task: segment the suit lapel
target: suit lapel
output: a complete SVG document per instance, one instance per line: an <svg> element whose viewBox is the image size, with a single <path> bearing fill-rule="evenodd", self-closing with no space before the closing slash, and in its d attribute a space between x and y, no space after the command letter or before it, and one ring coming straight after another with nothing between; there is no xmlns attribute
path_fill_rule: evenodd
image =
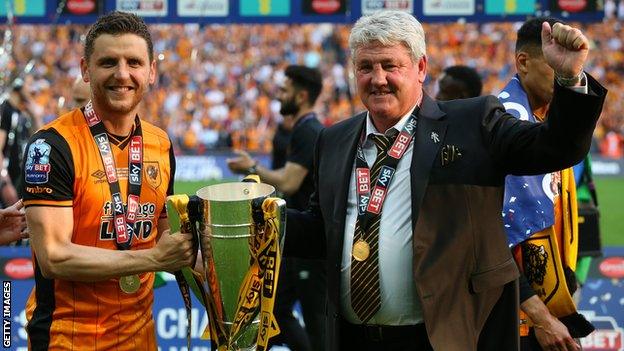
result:
<svg viewBox="0 0 624 351"><path fill-rule="evenodd" d="M443 142L448 122L442 118L446 114L438 108L437 103L425 94L419 111L416 135L414 140L412 161L410 169L412 209L412 226L415 228L419 213L420 206L422 202L432 166Z"/></svg>
<svg viewBox="0 0 624 351"><path fill-rule="evenodd" d="M341 180L336 192L337 197L334 210L334 218L337 219L338 233L341 233L340 238L343 238L346 216L346 209L349 190L349 186L352 174L353 164L355 159L358 140L365 125L365 121L366 113L362 113L353 117L353 123L349 123L345 125L347 127L344 132L340 134L341 138L335 145L342 148L342 150L336 150L336 155L340 159L335 163L337 167L336 171L337 179Z"/></svg>

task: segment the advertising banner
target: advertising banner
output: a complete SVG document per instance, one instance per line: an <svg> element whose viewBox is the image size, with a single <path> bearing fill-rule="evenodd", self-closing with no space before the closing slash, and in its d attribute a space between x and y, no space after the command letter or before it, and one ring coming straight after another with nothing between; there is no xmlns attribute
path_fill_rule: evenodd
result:
<svg viewBox="0 0 624 351"><path fill-rule="evenodd" d="M508 0L504 1L496 0L486 0L485 5L485 13L489 15L516 15L521 14L526 15L535 13L536 9L536 0Z"/></svg>
<svg viewBox="0 0 624 351"><path fill-rule="evenodd" d="M469 16L475 14L475 0L425 0L423 3L423 14L427 16Z"/></svg>
<svg viewBox="0 0 624 351"><path fill-rule="evenodd" d="M116 10L130 12L135 14L139 16L154 17L163 17L167 16L168 12L168 0L116 0Z"/></svg>
<svg viewBox="0 0 624 351"><path fill-rule="evenodd" d="M10 2L13 6L12 11L14 16L36 16L41 17L45 16L46 12L46 0L14 0ZM7 16L7 9L6 2L2 1L0 4L0 16Z"/></svg>
<svg viewBox="0 0 624 351"><path fill-rule="evenodd" d="M594 326L597 330L580 341L584 351L624 351L624 247L606 247L602 258L593 259L587 280L582 288L579 309Z"/></svg>
<svg viewBox="0 0 624 351"><path fill-rule="evenodd" d="M346 0L303 0L302 5L302 11L304 15L331 15L336 14L345 15L347 6L346 5Z"/></svg>
<svg viewBox="0 0 624 351"><path fill-rule="evenodd" d="M603 6L598 4L598 0L551 0L550 3L552 12L559 12L578 13L599 11L603 11Z"/></svg>
<svg viewBox="0 0 624 351"><path fill-rule="evenodd" d="M409 13L413 13L414 9L413 2L412 0L362 0L361 5L361 10L363 15L367 15L373 13L377 11L388 10L397 10L404 11Z"/></svg>
<svg viewBox="0 0 624 351"><path fill-rule="evenodd" d="M291 14L290 1L276 0L239 0L240 12L240 16L288 16Z"/></svg>
<svg viewBox="0 0 624 351"><path fill-rule="evenodd" d="M202 181L237 178L241 176L230 171L227 165L227 159L236 156L232 153L225 153L208 156L176 156L176 166L175 181ZM254 157L261 165L270 166L270 157L267 155L254 155Z"/></svg>
<svg viewBox="0 0 624 351"><path fill-rule="evenodd" d="M97 16L103 12L103 5L101 1L95 0L57 0L57 8L64 3L65 6L62 7L61 13L62 15L83 16Z"/></svg>
<svg viewBox="0 0 624 351"><path fill-rule="evenodd" d="M229 4L228 0L177 0L177 14L181 17L224 17L229 15Z"/></svg>
<svg viewBox="0 0 624 351"><path fill-rule="evenodd" d="M92 24L100 14L114 10L131 12L143 17L147 23L198 24L238 24L277 23L281 24L328 23L353 24L360 16L386 10L398 10L413 14L423 23L464 21L474 23L500 22L504 21L523 22L528 15L550 13L564 18L570 22L600 22L604 17L604 0L405 0L113 0L5 0L13 5L12 14L17 18L16 23L25 24ZM0 6L0 22L6 22L6 6Z"/></svg>

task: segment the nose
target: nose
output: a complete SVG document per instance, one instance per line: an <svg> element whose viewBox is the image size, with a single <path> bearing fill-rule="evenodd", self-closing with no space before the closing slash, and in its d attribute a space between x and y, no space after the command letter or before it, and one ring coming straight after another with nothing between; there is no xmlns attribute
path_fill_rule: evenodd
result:
<svg viewBox="0 0 624 351"><path fill-rule="evenodd" d="M129 68L128 64L124 62L120 62L117 66L117 68L115 72L115 78L120 80L127 79L129 78L130 74Z"/></svg>
<svg viewBox="0 0 624 351"><path fill-rule="evenodd" d="M383 69L380 64L378 64L373 67L371 74L371 83L375 86L382 86L387 84L386 76L386 72Z"/></svg>

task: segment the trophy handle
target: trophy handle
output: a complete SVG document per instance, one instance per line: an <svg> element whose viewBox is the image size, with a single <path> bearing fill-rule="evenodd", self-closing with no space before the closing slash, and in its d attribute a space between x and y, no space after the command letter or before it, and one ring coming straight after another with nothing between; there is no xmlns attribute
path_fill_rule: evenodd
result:
<svg viewBox="0 0 624 351"><path fill-rule="evenodd" d="M178 231L190 233L194 236L193 240L196 250L200 240L197 235L197 230L196 226L198 213L200 218L202 204L200 199L196 196L180 195L172 195L167 198L167 211L170 228L172 232ZM180 270L183 276L194 294L201 303L205 306L205 290L193 272L192 267L185 267Z"/></svg>
<svg viewBox="0 0 624 351"><path fill-rule="evenodd" d="M279 242L280 252L283 252L285 240L286 232L286 221L287 217L286 212L286 201L282 199L277 200L277 201L279 217Z"/></svg>
<svg viewBox="0 0 624 351"><path fill-rule="evenodd" d="M280 252L283 252L285 240L286 230L286 202L282 199L278 199L276 203L279 209L278 211L279 215L279 242ZM264 223L262 208L261 210L262 204L266 197L262 197L252 201L252 209L254 221L257 223ZM261 181L260 177L255 174L250 174L245 177L241 182L251 182L260 183Z"/></svg>

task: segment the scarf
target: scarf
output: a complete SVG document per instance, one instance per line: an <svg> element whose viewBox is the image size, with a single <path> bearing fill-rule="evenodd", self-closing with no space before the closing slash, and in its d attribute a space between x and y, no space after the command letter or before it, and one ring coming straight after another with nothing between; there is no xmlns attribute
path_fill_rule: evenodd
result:
<svg viewBox="0 0 624 351"><path fill-rule="evenodd" d="M553 225L554 221L553 198L549 188L549 175L517 176L507 175L505 182L505 190L502 216L510 247L514 246L528 238L533 234L541 231ZM531 110L526 93L520 83L519 79L516 74L498 96L506 111L517 118L535 123L537 122Z"/></svg>

